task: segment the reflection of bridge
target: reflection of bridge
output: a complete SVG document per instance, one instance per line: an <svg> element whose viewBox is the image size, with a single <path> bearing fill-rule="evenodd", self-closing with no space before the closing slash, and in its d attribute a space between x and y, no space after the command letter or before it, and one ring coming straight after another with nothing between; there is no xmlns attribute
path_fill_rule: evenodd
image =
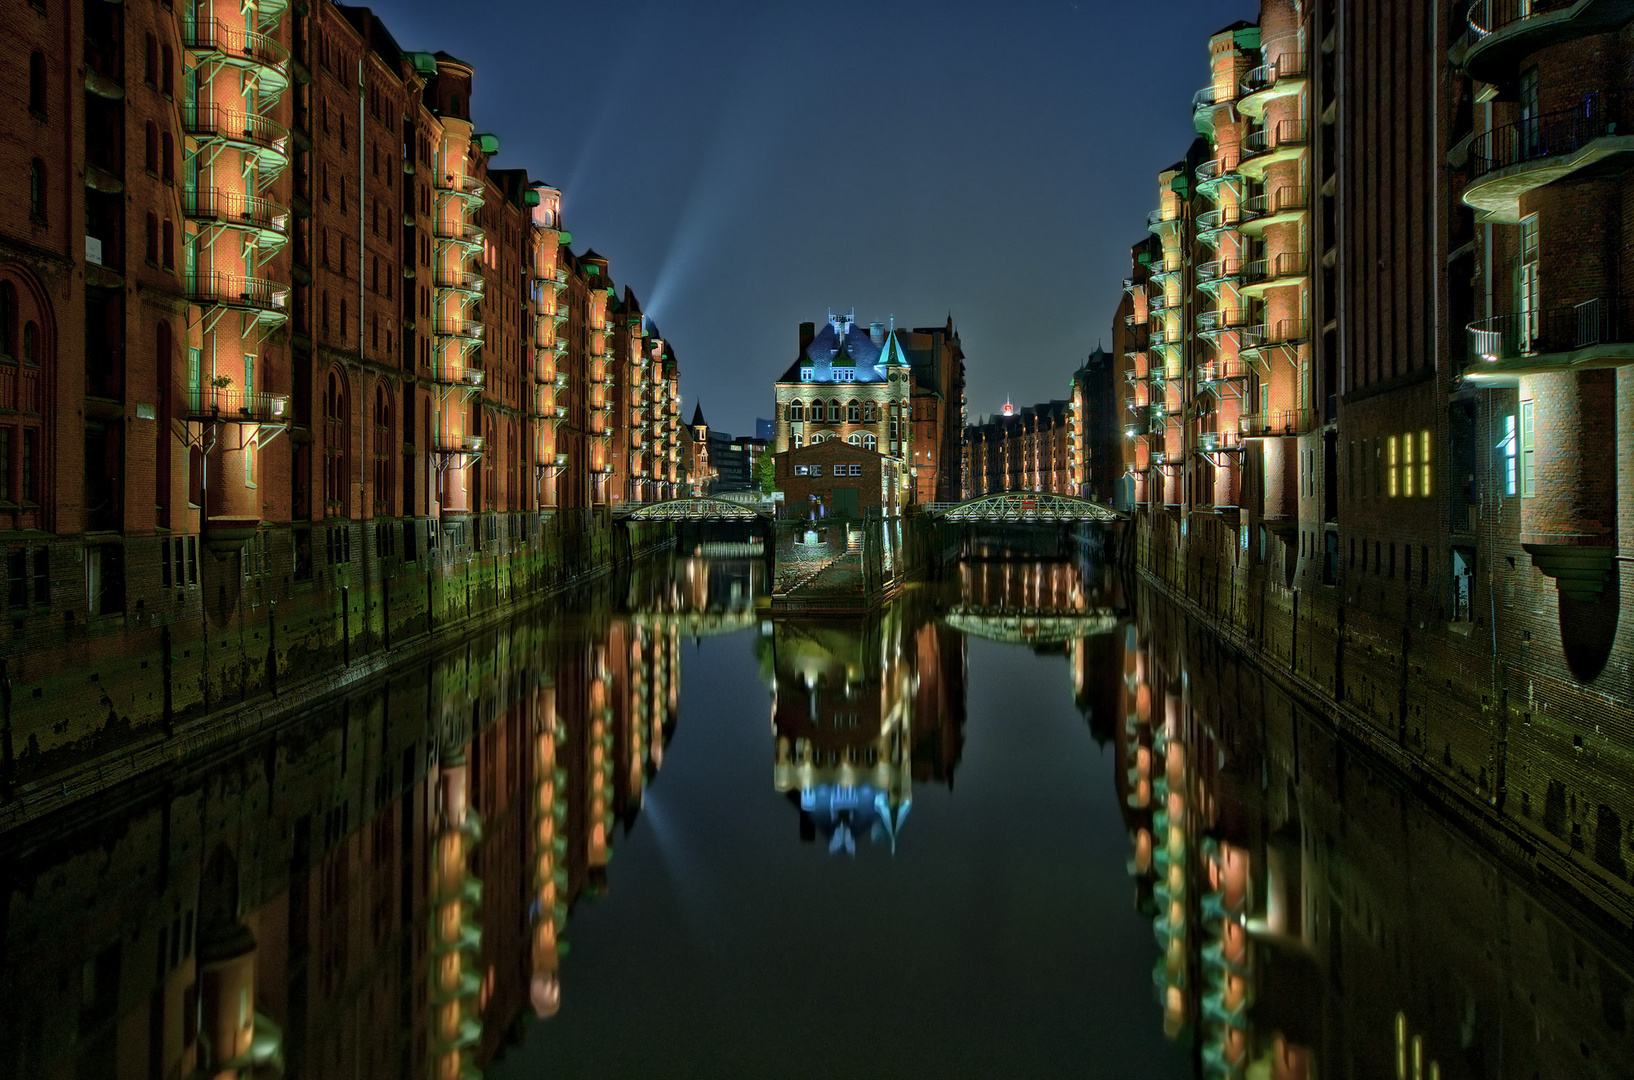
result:
<svg viewBox="0 0 1634 1080"><path fill-rule="evenodd" d="M1124 515L1107 507L1084 499L1056 494L1028 492L1005 492L981 496L958 503L927 503L921 508L934 517L954 522L997 523L1034 523L1110 522L1124 519Z"/></svg>
<svg viewBox="0 0 1634 1080"><path fill-rule="evenodd" d="M1040 644L1056 644L1112 632L1118 624L1119 616L1109 608L1093 608L1080 611L1053 609L1029 609L1019 606L980 606L961 604L943 613L942 620L947 626L966 635L1007 643Z"/></svg>
<svg viewBox="0 0 1634 1080"><path fill-rule="evenodd" d="M744 521L769 520L772 516L770 509L762 509L753 505L712 497L696 497L626 505L614 508L613 514L616 519L644 521Z"/></svg>
<svg viewBox="0 0 1634 1080"><path fill-rule="evenodd" d="M677 629L682 636L696 638L730 634L752 627L757 623L756 612L751 608L719 611L637 612L631 615L632 622L638 627L657 630Z"/></svg>

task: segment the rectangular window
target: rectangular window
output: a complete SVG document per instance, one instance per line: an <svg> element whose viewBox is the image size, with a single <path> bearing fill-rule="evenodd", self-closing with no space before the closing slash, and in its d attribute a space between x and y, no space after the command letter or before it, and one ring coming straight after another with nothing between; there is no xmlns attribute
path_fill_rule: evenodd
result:
<svg viewBox="0 0 1634 1080"><path fill-rule="evenodd" d="M1427 428L1420 432L1419 439L1419 457L1420 477L1419 492L1421 496L1428 497L1432 494L1432 483L1431 478L1432 470L1431 433Z"/></svg>
<svg viewBox="0 0 1634 1080"><path fill-rule="evenodd" d="M1518 473L1518 439L1516 415L1507 413L1504 417L1504 437L1498 446L1504 452L1504 494L1508 496L1517 495Z"/></svg>
<svg viewBox="0 0 1634 1080"><path fill-rule="evenodd" d="M1535 488L1534 403L1531 399L1520 402L1520 492L1523 497L1534 497L1536 493Z"/></svg>
<svg viewBox="0 0 1634 1080"><path fill-rule="evenodd" d="M1538 336L1540 316L1540 292L1538 220L1535 214L1521 222L1521 249L1516 281L1516 309L1520 316L1520 336L1522 351L1531 351Z"/></svg>
<svg viewBox="0 0 1634 1080"><path fill-rule="evenodd" d="M1410 433L1401 437L1402 451L1401 494L1406 497L1414 496L1415 479L1414 456L1414 438Z"/></svg>
<svg viewBox="0 0 1634 1080"><path fill-rule="evenodd" d="M1387 438L1388 493L1389 497L1397 497L1399 489L1399 470L1398 439L1395 435Z"/></svg>

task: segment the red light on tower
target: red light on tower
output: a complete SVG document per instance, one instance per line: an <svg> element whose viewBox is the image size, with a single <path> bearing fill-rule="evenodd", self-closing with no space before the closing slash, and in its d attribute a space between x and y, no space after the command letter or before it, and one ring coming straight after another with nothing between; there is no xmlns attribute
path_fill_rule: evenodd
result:
<svg viewBox="0 0 1634 1080"><path fill-rule="evenodd" d="M1003 415L1006 417L1010 417L1014 415L1015 409L1013 404L1007 397L1007 399L1003 407Z"/></svg>

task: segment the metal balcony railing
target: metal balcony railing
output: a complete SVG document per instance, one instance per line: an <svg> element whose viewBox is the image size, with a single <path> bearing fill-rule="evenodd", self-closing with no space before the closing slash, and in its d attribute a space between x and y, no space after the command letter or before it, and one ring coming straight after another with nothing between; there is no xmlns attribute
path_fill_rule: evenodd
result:
<svg viewBox="0 0 1634 1080"><path fill-rule="evenodd" d="M1239 418L1239 430L1243 438L1258 438L1292 436L1306 433L1314 428L1316 421L1316 411L1310 408L1276 410L1244 415Z"/></svg>
<svg viewBox="0 0 1634 1080"><path fill-rule="evenodd" d="M437 270L433 279L435 287L475 293L481 293L485 287L485 279L482 274L463 270Z"/></svg>
<svg viewBox="0 0 1634 1080"><path fill-rule="evenodd" d="M433 234L437 239L457 242L468 245L479 245L482 241L484 234L482 229L474 223L462 220L449 222L439 221L434 225Z"/></svg>
<svg viewBox="0 0 1634 1080"><path fill-rule="evenodd" d="M208 386L189 390L185 396L189 419L220 419L243 422L282 423L289 414L289 395L244 390L233 386L222 387Z"/></svg>
<svg viewBox="0 0 1634 1080"><path fill-rule="evenodd" d="M481 193L483 188L483 180L477 176L445 173L435 179L434 185L439 191L470 195L476 195Z"/></svg>
<svg viewBox="0 0 1634 1080"><path fill-rule="evenodd" d="M1239 359L1224 359L1205 362L1198 367L1198 380L1203 383L1211 383L1238 379L1246 377L1246 365Z"/></svg>
<svg viewBox="0 0 1634 1080"><path fill-rule="evenodd" d="M480 369L465 366L439 363L432 365L432 381L443 385L479 388L485 384L485 372Z"/></svg>
<svg viewBox="0 0 1634 1080"><path fill-rule="evenodd" d="M1251 69L1241 82L1241 89L1244 94L1252 94L1271 89L1280 81L1290 81L1307 75L1308 63L1304 52L1284 52L1276 61Z"/></svg>
<svg viewBox="0 0 1634 1080"><path fill-rule="evenodd" d="M485 325L480 321L473 319L436 319L433 325L433 333L437 336L479 341L484 337Z"/></svg>
<svg viewBox="0 0 1634 1080"><path fill-rule="evenodd" d="M1307 188L1297 185L1283 185L1272 191L1255 195L1245 200L1242 209L1242 218L1244 222L1306 209L1308 205Z"/></svg>
<svg viewBox="0 0 1634 1080"><path fill-rule="evenodd" d="M1478 40L1514 24L1542 16L1551 15L1574 6L1579 0L1473 0L1468 10L1467 21L1473 36Z"/></svg>
<svg viewBox="0 0 1634 1080"><path fill-rule="evenodd" d="M1277 122L1274 127L1264 128L1249 132L1243 139L1242 152L1245 160L1272 152L1281 148L1303 146L1308 143L1308 123L1303 119L1286 119Z"/></svg>
<svg viewBox="0 0 1634 1080"><path fill-rule="evenodd" d="M1493 171L1516 165L1574 153L1596 139L1629 132L1622 124L1622 99L1617 95L1595 91L1587 95L1573 108L1531 117L1481 133L1474 139L1471 149L1471 179Z"/></svg>
<svg viewBox="0 0 1634 1080"><path fill-rule="evenodd" d="M1244 262L1241 258L1231 258L1210 261L1200 264L1197 269L1198 279L1202 282L1216 282L1239 276L1243 272Z"/></svg>
<svg viewBox="0 0 1634 1080"><path fill-rule="evenodd" d="M484 446L483 436L473 435L455 435L439 432L433 436L433 445L436 452L443 454L480 454Z"/></svg>
<svg viewBox="0 0 1634 1080"><path fill-rule="evenodd" d="M270 200L251 195L214 188L204 188L195 190L182 190L183 214L191 219L213 221L236 225L246 225L272 232L287 233L289 210Z"/></svg>
<svg viewBox="0 0 1634 1080"><path fill-rule="evenodd" d="M1266 284L1286 278L1301 277L1307 273L1309 266L1308 252L1303 251L1282 252L1271 258L1250 261L1244 265L1242 275L1243 285Z"/></svg>
<svg viewBox="0 0 1634 1080"><path fill-rule="evenodd" d="M1179 211L1162 208L1149 212L1147 220L1149 229L1154 229L1162 225L1177 222L1179 218Z"/></svg>
<svg viewBox="0 0 1634 1080"><path fill-rule="evenodd" d="M1634 297L1609 297L1593 299L1573 306L1501 315L1469 324L1471 352L1486 362L1517 359L1521 357L1565 353L1598 346L1634 343Z"/></svg>
<svg viewBox="0 0 1634 1080"><path fill-rule="evenodd" d="M186 275L185 286L189 299L201 305L246 308L283 313L287 306L289 286L273 280L214 272L200 272Z"/></svg>
<svg viewBox="0 0 1634 1080"><path fill-rule="evenodd" d="M281 153L285 152L289 133L287 128L269 117L240 111L232 111L213 104L196 104L181 106L182 126L187 135L203 140L220 139L245 142Z"/></svg>
<svg viewBox="0 0 1634 1080"><path fill-rule="evenodd" d="M1266 347L1304 342L1307 338L1307 327L1304 319L1283 319L1274 324L1261 324L1245 327L1242 332L1240 348L1247 351Z"/></svg>
<svg viewBox="0 0 1634 1080"><path fill-rule="evenodd" d="M285 46L268 36L214 19L208 19L183 25L182 38L184 46L192 51L225 55L237 59L243 59L264 67L274 68L282 75L286 70L290 54Z"/></svg>

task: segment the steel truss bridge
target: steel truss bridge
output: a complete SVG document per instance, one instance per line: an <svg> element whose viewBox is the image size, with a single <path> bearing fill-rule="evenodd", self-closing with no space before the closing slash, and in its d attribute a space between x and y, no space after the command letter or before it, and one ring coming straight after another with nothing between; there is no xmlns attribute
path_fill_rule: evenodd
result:
<svg viewBox="0 0 1634 1080"><path fill-rule="evenodd" d="M769 520L773 517L770 509L761 509L753 505L713 497L693 497L638 504L629 504L614 508L613 515L616 520L650 521L707 521L720 522L741 521L745 522Z"/></svg>
<svg viewBox="0 0 1634 1080"><path fill-rule="evenodd" d="M958 503L931 503L922 505L922 509L933 517L950 522L1009 524L1014 523L1052 523L1111 522L1124 519L1124 515L1100 504L1076 497L1047 493L1023 492L1004 492L981 496Z"/></svg>
<svg viewBox="0 0 1634 1080"><path fill-rule="evenodd" d="M1037 645L1058 644L1111 632L1118 626L1119 616L1109 609L1091 609L1080 611L1023 610L961 604L942 613L941 620L945 625L966 635L1006 643Z"/></svg>
<svg viewBox="0 0 1634 1080"><path fill-rule="evenodd" d="M681 636L691 638L709 637L734 633L756 626L759 617L752 608L736 608L722 611L638 612L629 616L636 627L663 632L673 629L678 630Z"/></svg>

